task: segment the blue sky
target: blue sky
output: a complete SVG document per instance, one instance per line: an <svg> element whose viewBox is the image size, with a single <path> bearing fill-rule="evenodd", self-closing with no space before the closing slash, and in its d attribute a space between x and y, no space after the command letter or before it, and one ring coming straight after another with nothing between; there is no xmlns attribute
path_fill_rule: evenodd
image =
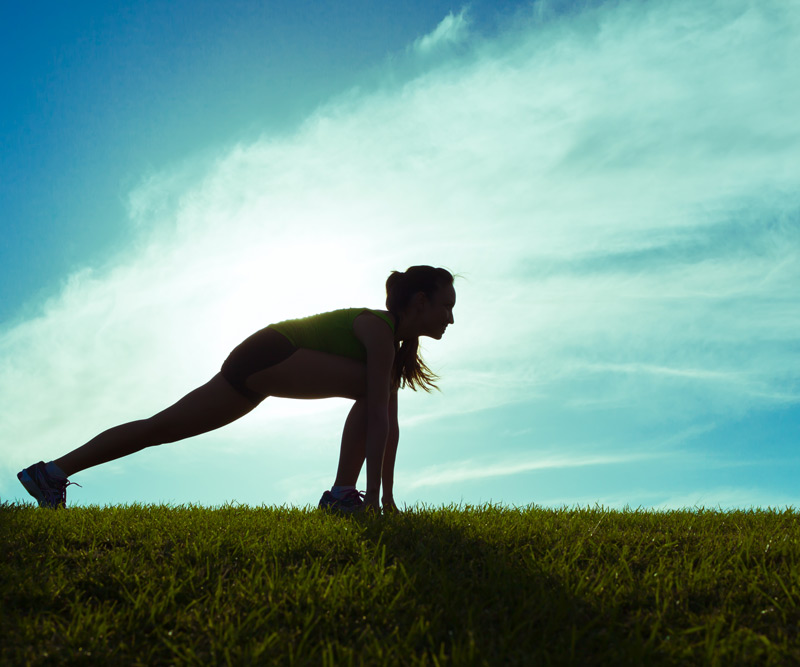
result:
<svg viewBox="0 0 800 667"><path fill-rule="evenodd" d="M399 503L479 503L675 508L799 506L800 331L800 138L795 117L800 101L800 5L792 1L659 2L525 3L83 3L77 8L50 3L2 8L4 70L0 164L0 449L0 499L27 500L14 475L22 466L59 456L111 425L152 414L209 378L236 343L268 322L354 305L382 306L385 275L416 263L443 265L460 274L455 322L441 342L423 341L427 363L442 375L442 394L402 392L396 494ZM228 428L186 442L155 448L77 475L69 503L163 502L313 504L332 482L348 401L269 401Z"/></svg>

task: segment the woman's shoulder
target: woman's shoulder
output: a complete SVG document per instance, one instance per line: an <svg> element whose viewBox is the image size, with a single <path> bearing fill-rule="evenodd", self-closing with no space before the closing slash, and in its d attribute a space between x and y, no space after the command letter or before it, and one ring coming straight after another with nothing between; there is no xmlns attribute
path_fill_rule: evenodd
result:
<svg viewBox="0 0 800 667"><path fill-rule="evenodd" d="M356 318L365 317L375 317L391 324L392 330L396 329L397 322L395 316L390 312L386 310L365 308L362 308Z"/></svg>

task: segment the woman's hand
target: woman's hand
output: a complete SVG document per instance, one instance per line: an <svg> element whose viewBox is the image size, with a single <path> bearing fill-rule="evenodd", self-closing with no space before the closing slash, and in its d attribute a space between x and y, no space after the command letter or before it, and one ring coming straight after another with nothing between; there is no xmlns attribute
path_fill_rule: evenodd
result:
<svg viewBox="0 0 800 667"><path fill-rule="evenodd" d="M382 504L384 513L400 512L396 505L391 495L384 495L382 499Z"/></svg>
<svg viewBox="0 0 800 667"><path fill-rule="evenodd" d="M379 500L379 496L377 492L373 493L367 492L364 497L364 504L363 509L367 512L371 511L380 514L381 510Z"/></svg>

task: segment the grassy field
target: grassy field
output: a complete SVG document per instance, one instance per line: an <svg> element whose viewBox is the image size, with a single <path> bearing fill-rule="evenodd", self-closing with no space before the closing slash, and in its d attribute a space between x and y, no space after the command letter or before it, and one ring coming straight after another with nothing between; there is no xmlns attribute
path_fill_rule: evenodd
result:
<svg viewBox="0 0 800 667"><path fill-rule="evenodd" d="M0 664L134 664L439 665L800 664L800 515L794 511L684 511L666 512L484 507L420 508L392 516L341 517L314 510L228 506L217 508L149 506L93 507L54 511L0 503Z"/></svg>

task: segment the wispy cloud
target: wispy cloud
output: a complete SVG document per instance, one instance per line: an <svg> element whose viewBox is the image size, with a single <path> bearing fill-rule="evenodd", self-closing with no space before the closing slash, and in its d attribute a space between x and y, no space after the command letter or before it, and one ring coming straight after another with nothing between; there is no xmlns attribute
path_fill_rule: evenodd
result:
<svg viewBox="0 0 800 667"><path fill-rule="evenodd" d="M351 305L381 305L387 271L420 263L445 265L468 276L460 282L456 321L443 342L426 344L427 361L442 373L443 399L412 394L403 397L407 419L430 421L526 401L535 420L541 397L572 407L606 401L642 418L672 405L678 426L799 400L800 260L800 139L795 110L800 107L800 10L796 3L725 0L704 3L677 0L657 3L616 2L547 21L521 17L513 32L473 42L466 12L450 16L414 46L419 52L457 41L471 46L470 56L431 67L406 83L356 91L320 109L293 134L270 136L229 148L202 165L148 176L130 196L130 216L139 231L138 241L107 264L71 275L36 317L0 331L0 451L7 467L28 462L20 443L34 443L42 456L55 455L117 421L148 415L212 375L238 340L271 321ZM328 403L296 407L276 402L230 435L277 427L278 415L305 410L307 424L335 421ZM468 479L474 468L465 463L451 479ZM496 476L513 473L498 463ZM590 460L601 466L614 455Z"/></svg>
<svg viewBox="0 0 800 667"><path fill-rule="evenodd" d="M432 32L417 39L412 45L412 49L418 53L426 55L445 46L449 46L463 42L469 37L469 27L470 23L466 6L456 16L451 12L444 18Z"/></svg>
<svg viewBox="0 0 800 667"><path fill-rule="evenodd" d="M635 453L608 455L604 454L596 455L538 455L534 458L526 460L516 460L512 459L500 462L493 461L461 460L448 464L423 468L407 486L410 490L425 487L438 487L444 485L520 474L532 471L621 464L653 459L664 455L637 452Z"/></svg>

